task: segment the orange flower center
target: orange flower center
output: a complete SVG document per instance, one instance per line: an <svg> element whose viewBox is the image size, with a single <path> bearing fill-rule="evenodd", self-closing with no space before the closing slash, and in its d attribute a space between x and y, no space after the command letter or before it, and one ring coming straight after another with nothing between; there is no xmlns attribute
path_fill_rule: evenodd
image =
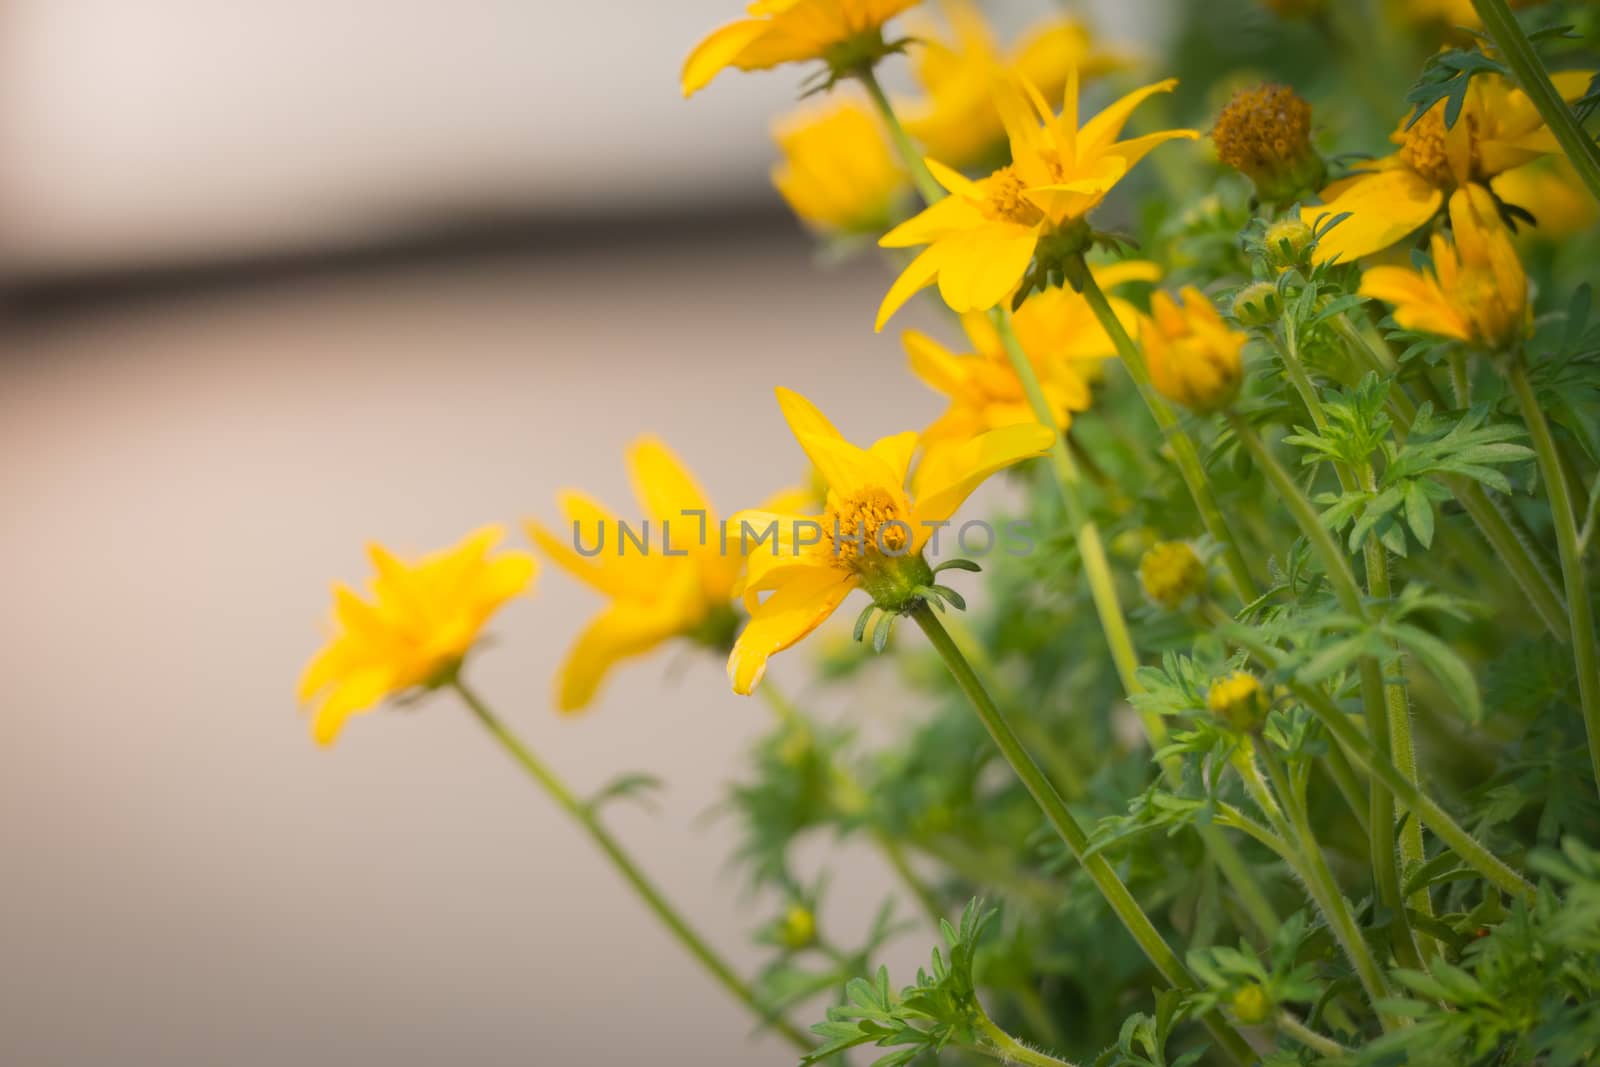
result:
<svg viewBox="0 0 1600 1067"><path fill-rule="evenodd" d="M1436 105L1402 134L1400 156L1408 167L1439 188L1450 189L1457 183L1457 174L1452 166L1448 146L1448 138L1451 132L1446 126L1443 105ZM1476 175L1479 169L1476 123L1474 116L1463 114L1457 121L1467 141L1468 149L1468 176Z"/></svg>
<svg viewBox="0 0 1600 1067"><path fill-rule="evenodd" d="M881 488L868 488L829 507L823 518L824 540L821 546L836 565L853 570L877 556L900 556L909 549L912 531L908 517L890 494Z"/></svg>
<svg viewBox="0 0 1600 1067"><path fill-rule="evenodd" d="M1219 115L1212 132L1219 158L1228 165L1248 175L1271 173L1296 164L1310 151L1311 106L1292 90L1282 85L1265 84L1254 88L1237 92Z"/></svg>
<svg viewBox="0 0 1600 1067"><path fill-rule="evenodd" d="M983 183L987 199L981 206L984 216L993 221L1002 221L1031 226L1037 224L1043 217L1042 212L1025 197L1026 186L1013 167L1008 166L998 171Z"/></svg>

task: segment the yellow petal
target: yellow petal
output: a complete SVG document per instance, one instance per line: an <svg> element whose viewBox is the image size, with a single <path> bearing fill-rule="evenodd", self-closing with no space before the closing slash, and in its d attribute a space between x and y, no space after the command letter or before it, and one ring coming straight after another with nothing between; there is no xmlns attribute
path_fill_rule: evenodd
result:
<svg viewBox="0 0 1600 1067"><path fill-rule="evenodd" d="M841 498L855 496L867 490L880 489L898 498L903 480L883 459L841 438L801 434L797 439L831 491Z"/></svg>
<svg viewBox="0 0 1600 1067"><path fill-rule="evenodd" d="M1467 341L1471 340L1471 327L1456 312L1435 283L1415 271L1403 267L1381 266L1369 268L1361 277L1360 295L1383 301L1395 307L1395 320L1406 328Z"/></svg>
<svg viewBox="0 0 1600 1067"><path fill-rule="evenodd" d="M1319 264L1337 259L1348 262L1382 250L1394 244L1426 223L1436 214L1444 199L1443 193L1409 168L1395 168L1375 172L1350 185L1336 199L1322 205L1302 209L1302 218L1315 228L1319 220L1346 213L1350 216L1336 224L1319 239L1314 257Z"/></svg>
<svg viewBox="0 0 1600 1067"><path fill-rule="evenodd" d="M914 525L920 538L929 528L926 523L946 521L982 482L997 471L1025 460L1045 454L1055 440L1054 431L1035 424L1004 427L981 435L952 452L941 473L940 484L928 484L914 504Z"/></svg>
<svg viewBox="0 0 1600 1067"><path fill-rule="evenodd" d="M705 493L678 457L659 440L649 435L636 440L628 449L627 460L634 492L648 517L671 521L676 525L685 525L685 517L697 512L706 517L709 523L715 524Z"/></svg>
<svg viewBox="0 0 1600 1067"><path fill-rule="evenodd" d="M797 438L802 435L825 436L843 439L842 435L818 408L801 394L783 387L776 387L775 392L782 414L791 431Z"/></svg>
<svg viewBox="0 0 1600 1067"><path fill-rule="evenodd" d="M778 589L752 613L751 619L737 640L728 660L728 674L734 692L749 696L764 675L770 656L791 646L806 636L830 616L857 583L857 577L839 568L810 568Z"/></svg>
<svg viewBox="0 0 1600 1067"><path fill-rule="evenodd" d="M645 654L673 636L683 627L684 620L661 608L649 609L635 602L610 607L590 622L570 649L557 675L555 698L558 710L565 714L581 711L591 703L610 670L622 660Z"/></svg>
<svg viewBox="0 0 1600 1067"><path fill-rule="evenodd" d="M917 331L906 331L902 337L912 372L936 391L953 398L964 392L969 378L962 359L928 336Z"/></svg>
<svg viewBox="0 0 1600 1067"><path fill-rule="evenodd" d="M985 220L980 210L967 197L956 195L939 201L892 229L878 241L881 248L907 248L928 244L947 235L968 230L983 224Z"/></svg>
<svg viewBox="0 0 1600 1067"><path fill-rule="evenodd" d="M1083 126L1079 135L1079 157L1086 157L1095 152L1102 151L1112 144L1121 133L1133 111L1150 96L1173 90L1177 84L1177 79L1167 79L1160 82L1145 86L1127 94L1103 110Z"/></svg>
<svg viewBox="0 0 1600 1067"><path fill-rule="evenodd" d="M919 436L916 431L907 431L899 434L882 438L872 444L868 450L871 455L883 461L895 477L898 484L904 485Z"/></svg>
<svg viewBox="0 0 1600 1067"><path fill-rule="evenodd" d="M335 742L345 722L354 715L370 710L391 693L394 677L389 669L379 666L344 675L323 703L313 712L312 735L317 744L327 747Z"/></svg>
<svg viewBox="0 0 1600 1067"><path fill-rule="evenodd" d="M959 313L987 310L996 306L1016 291L1026 273L1038 243L1038 232L1028 227L994 225L957 238L940 270L938 280L941 294L949 307Z"/></svg>
<svg viewBox="0 0 1600 1067"><path fill-rule="evenodd" d="M875 330L880 332L896 312L917 293L932 284L945 258L946 251L942 243L935 243L922 252L899 276L880 305L875 324Z"/></svg>
<svg viewBox="0 0 1600 1067"><path fill-rule="evenodd" d="M718 73L734 62L741 53L770 29L770 23L763 20L750 19L737 21L723 26L709 34L687 57L681 73L682 90L685 97L692 95L710 83Z"/></svg>

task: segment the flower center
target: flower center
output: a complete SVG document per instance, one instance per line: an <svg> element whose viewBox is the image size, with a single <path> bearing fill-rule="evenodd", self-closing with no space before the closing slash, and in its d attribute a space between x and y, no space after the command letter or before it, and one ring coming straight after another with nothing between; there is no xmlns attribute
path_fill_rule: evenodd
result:
<svg viewBox="0 0 1600 1067"><path fill-rule="evenodd" d="M1451 163L1448 141L1451 132L1446 126L1443 105L1436 105L1402 134L1400 155L1405 164L1435 186L1448 189L1457 184L1457 175ZM1478 156L1476 122L1473 116L1464 114L1458 120L1458 125L1468 144L1468 178L1478 172Z"/></svg>
<svg viewBox="0 0 1600 1067"><path fill-rule="evenodd" d="M828 508L823 520L824 542L818 546L828 553L834 564L845 569L860 571L864 566L872 566L879 558L902 556L909 550L912 530L906 515L888 492L879 488L870 487Z"/></svg>
<svg viewBox="0 0 1600 1067"><path fill-rule="evenodd" d="M993 221L1002 221L1031 226L1039 222L1043 216L1041 211L1025 197L1026 186L1013 167L1007 166L996 172L982 184L988 199L980 206L984 216Z"/></svg>
<svg viewBox="0 0 1600 1067"><path fill-rule="evenodd" d="M1309 104L1288 87L1271 83L1237 92L1220 113L1211 133L1220 160L1250 178L1264 196L1273 200L1292 200L1315 188L1324 178L1324 166L1310 143L1312 111Z"/></svg>

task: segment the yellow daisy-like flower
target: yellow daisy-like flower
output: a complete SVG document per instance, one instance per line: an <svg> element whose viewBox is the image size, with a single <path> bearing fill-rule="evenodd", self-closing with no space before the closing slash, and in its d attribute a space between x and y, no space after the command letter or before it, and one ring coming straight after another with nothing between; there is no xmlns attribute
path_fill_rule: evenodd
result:
<svg viewBox="0 0 1600 1067"><path fill-rule="evenodd" d="M1501 222L1491 193L1475 184L1456 191L1449 204L1453 242L1440 233L1433 236L1431 272L1392 266L1372 267L1363 275L1359 293L1395 305L1395 320L1403 327L1500 350L1527 332L1530 322L1527 278L1507 227Z"/></svg>
<svg viewBox="0 0 1600 1067"><path fill-rule="evenodd" d="M1126 67L1128 60L1098 48L1086 26L1071 18L1053 18L1029 31L1010 49L1000 47L982 14L970 0L950 0L943 6L954 33L954 43L947 44L929 36L919 37L920 45L914 55L913 71L924 97L900 108L907 131L925 147L927 154L959 170L985 162L992 166L1005 143L1006 131L994 101L993 88L996 76L1014 72L1036 85L1047 99L1061 95L1069 71L1076 68L1086 80Z"/></svg>
<svg viewBox="0 0 1600 1067"><path fill-rule="evenodd" d="M1191 285L1180 290L1181 303L1162 291L1152 295L1151 316L1142 321L1139 337L1155 389L1169 400L1202 414L1220 410L1235 399L1242 381L1242 350L1248 339L1245 334L1229 327L1208 297Z"/></svg>
<svg viewBox="0 0 1600 1067"><path fill-rule="evenodd" d="M912 431L885 438L864 449L848 442L814 405L794 392L778 389L778 401L792 432L829 487L825 513L809 516L763 510L741 512L732 519L741 541L750 541L744 597L752 618L734 645L727 667L734 691L748 695L763 677L769 657L795 644L828 618L853 588L864 587L885 610L904 606L916 586L932 583L932 571L921 554L929 538L991 473L1045 453L1054 439L1053 432L1037 425L1014 426L975 436L936 466L921 464L910 493L906 486L918 435Z"/></svg>
<svg viewBox="0 0 1600 1067"><path fill-rule="evenodd" d="M313 736L320 745L332 745L349 717L373 709L389 697L442 684L461 663L494 613L507 601L527 591L536 571L536 561L526 553L508 551L490 555L504 535L499 527L485 527L454 546L412 561L402 560L377 543L367 547L375 571L365 598L340 582L334 585L334 635L309 663L299 682L298 699L311 707Z"/></svg>
<svg viewBox="0 0 1600 1067"><path fill-rule="evenodd" d="M687 98L707 85L723 70L732 67L747 71L770 69L786 63L822 60L838 71L879 58L887 51L881 29L892 17L916 5L922 0L758 0L747 5L747 18L724 25L705 38L686 59L681 76L682 91Z"/></svg>
<svg viewBox="0 0 1600 1067"><path fill-rule="evenodd" d="M987 316L969 313L962 320L972 353L960 356L921 332L908 330L903 336L913 373L951 402L945 413L923 432L921 446L929 454L963 443L979 432L1037 421L997 332ZM1054 288L1033 295L1014 313L1013 328L1038 377L1058 427L1069 427L1073 413L1089 409L1091 400L1090 383L1099 378L1101 363L1115 355L1115 346L1082 296L1068 289ZM1126 282L1158 280L1160 271L1156 263L1127 261L1094 270L1096 282L1107 292ZM1114 310L1130 332L1137 329L1138 313L1126 300L1110 297Z"/></svg>
<svg viewBox="0 0 1600 1067"><path fill-rule="evenodd" d="M809 109L789 117L775 126L774 135L785 159L772 170L773 183L798 217L817 231L842 235L881 232L892 219L896 200L910 187L907 174L897 160L875 116L858 102L840 99L819 109Z"/></svg>
<svg viewBox="0 0 1600 1067"><path fill-rule="evenodd" d="M959 313L988 310L1016 293L1037 253L1058 257L1080 254L1088 238L1085 217L1144 155L1167 140L1198 137L1193 130L1164 131L1121 141L1117 139L1136 106L1153 94L1172 90L1175 79L1156 83L1128 94L1079 127L1078 118L1078 74L1074 69L1067 78L1064 110L1058 117L1034 87L1024 80L999 86L995 98L1009 138L1013 163L976 182L929 158L927 162L935 178L951 194L887 234L879 243L888 248L928 246L903 272L882 303L877 320L878 330L915 294L936 281L946 304Z"/></svg>
<svg viewBox="0 0 1600 1067"><path fill-rule="evenodd" d="M1322 191L1323 204L1302 209L1302 218L1315 227L1320 220L1348 214L1320 238L1315 253L1316 262L1350 261L1393 246L1434 218L1453 190L1470 183L1486 183L1499 174L1561 149L1528 97L1500 75L1485 74L1471 78L1457 123L1446 128L1444 100L1437 103L1408 128L1403 122L1391 138L1400 151L1372 163L1367 170L1337 182ZM1591 74L1565 71L1552 76L1558 91L1571 102L1586 90Z"/></svg>
<svg viewBox="0 0 1600 1067"><path fill-rule="evenodd" d="M562 713L576 713L591 704L609 671L622 660L646 654L673 638L685 638L725 651L738 624L731 603L742 560L736 553L725 552L718 517L694 477L665 445L653 437L642 437L629 446L627 460L634 490L645 519L628 525L582 492L567 491L559 498L565 526L559 533L532 519L525 524L529 536L551 561L609 599L609 605L581 632L558 672L555 685L555 704Z"/></svg>

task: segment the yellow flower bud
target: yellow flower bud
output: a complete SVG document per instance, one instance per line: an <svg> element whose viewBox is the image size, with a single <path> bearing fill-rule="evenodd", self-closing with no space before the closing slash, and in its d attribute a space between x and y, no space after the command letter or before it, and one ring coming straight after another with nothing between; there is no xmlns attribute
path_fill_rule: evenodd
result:
<svg viewBox="0 0 1600 1067"><path fill-rule="evenodd" d="M1207 577L1204 565L1192 548L1183 541L1158 543L1145 553L1139 565L1139 576L1146 595L1154 603L1169 610L1177 608L1186 600L1203 589Z"/></svg>
<svg viewBox="0 0 1600 1067"><path fill-rule="evenodd" d="M816 923L814 914L811 910L801 905L794 905L787 911L781 924L779 934L781 942L786 948L796 951L806 948L814 942L816 935Z"/></svg>
<svg viewBox="0 0 1600 1067"><path fill-rule="evenodd" d="M1235 295L1231 308L1233 317L1243 325L1257 327L1272 325L1278 319L1282 309L1277 286L1270 282L1261 281L1246 286Z"/></svg>
<svg viewBox="0 0 1600 1067"><path fill-rule="evenodd" d="M1326 176L1326 165L1311 143L1311 107L1289 87L1269 83L1237 92L1219 115L1211 134L1220 160L1250 178L1261 200L1271 203L1288 203L1310 195L1319 189Z"/></svg>
<svg viewBox="0 0 1600 1067"><path fill-rule="evenodd" d="M1230 1006L1239 1022L1246 1025L1256 1025L1264 1022L1271 1017L1273 1009L1272 1001L1266 989L1258 983L1250 983L1238 990L1233 996Z"/></svg>
<svg viewBox="0 0 1600 1067"><path fill-rule="evenodd" d="M895 201L910 185L875 117L861 104L845 99L789 117L778 125L773 133L785 159L771 171L773 183L798 217L813 229L828 234L878 234L890 223Z"/></svg>
<svg viewBox="0 0 1600 1067"><path fill-rule="evenodd" d="M1154 386L1163 396L1200 414L1211 413L1228 406L1237 395L1243 375L1241 351L1248 337L1228 327L1208 297L1192 286L1181 290L1181 304L1165 292L1157 292L1152 299L1152 315L1142 320L1140 336Z"/></svg>
<svg viewBox="0 0 1600 1067"><path fill-rule="evenodd" d="M1263 726L1270 711L1271 701L1256 677L1246 672L1236 672L1213 682L1207 694L1207 709L1216 718L1241 731L1254 732Z"/></svg>
<svg viewBox="0 0 1600 1067"><path fill-rule="evenodd" d="M1268 262L1280 270L1306 266L1309 261L1310 248L1315 238L1312 228L1298 217L1288 216L1269 226L1264 235L1264 243Z"/></svg>

